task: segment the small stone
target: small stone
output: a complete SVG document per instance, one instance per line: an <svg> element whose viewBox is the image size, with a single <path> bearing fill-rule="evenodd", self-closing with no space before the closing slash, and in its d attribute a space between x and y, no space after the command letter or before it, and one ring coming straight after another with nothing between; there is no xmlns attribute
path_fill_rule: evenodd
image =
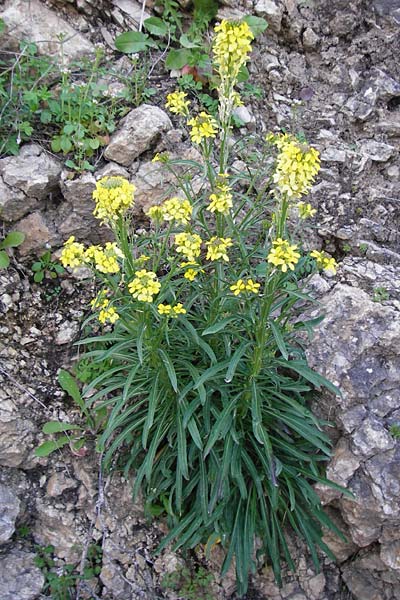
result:
<svg viewBox="0 0 400 600"><path fill-rule="evenodd" d="M330 146L321 153L321 160L327 162L332 162L345 163L347 158L345 150L331 146Z"/></svg>
<svg viewBox="0 0 400 600"><path fill-rule="evenodd" d="M39 567L36 566L34 562L36 555L20 550L13 549L7 555L0 558L1 600L35 600L39 595L45 583L45 579Z"/></svg>
<svg viewBox="0 0 400 600"><path fill-rule="evenodd" d="M390 544L382 545L380 553L380 557L383 563L391 569L400 570L400 540L397 540Z"/></svg>
<svg viewBox="0 0 400 600"><path fill-rule="evenodd" d="M283 13L283 7L272 0L260 0L256 3L254 11L257 15L265 18L269 24L272 30L278 33L281 29L281 25Z"/></svg>
<svg viewBox="0 0 400 600"><path fill-rule="evenodd" d="M399 180L400 176L400 169L397 165L393 165L389 167L388 166L387 173L388 177L393 180Z"/></svg>
<svg viewBox="0 0 400 600"><path fill-rule="evenodd" d="M64 321L61 325L55 339L55 345L61 345L73 342L77 335L79 330L79 324L73 320L73 322L69 321Z"/></svg>
<svg viewBox="0 0 400 600"><path fill-rule="evenodd" d="M151 148L162 133L172 129L172 124L166 112L157 107L144 104L133 110L121 121L119 129L114 133L105 151L106 158L124 166L130 166L135 159L143 153Z"/></svg>
<svg viewBox="0 0 400 600"><path fill-rule="evenodd" d="M20 511L20 502L18 498L12 490L4 485L0 483L0 544L2 544L10 539L15 530L15 523Z"/></svg>
<svg viewBox="0 0 400 600"><path fill-rule="evenodd" d="M51 232L44 219L42 214L38 211L29 215L20 221L16 226L17 230L25 234L25 240L18 248L21 255L24 256L35 250L44 249L47 243L48 245L54 237L54 232Z"/></svg>
<svg viewBox="0 0 400 600"><path fill-rule="evenodd" d="M78 486L77 482L72 479L68 477L62 472L56 472L50 477L47 483L46 490L47 494L51 497L56 497L62 495L65 490L72 489Z"/></svg>
<svg viewBox="0 0 400 600"><path fill-rule="evenodd" d="M375 162L386 162L392 157L395 152L395 148L388 144L376 141L371 139L372 140L363 140L359 141L361 153L363 154Z"/></svg>
<svg viewBox="0 0 400 600"><path fill-rule="evenodd" d="M383 425L381 420L373 416L369 416L364 421L360 427L355 431L352 437L352 445L353 453L357 456L363 455L361 456L368 458L379 452L385 452L392 449L396 444L395 440Z"/></svg>
<svg viewBox="0 0 400 600"><path fill-rule="evenodd" d="M242 121L244 125L248 125L253 122L255 122L255 116L250 113L249 109L245 106L239 106L233 110L233 114Z"/></svg>
<svg viewBox="0 0 400 600"><path fill-rule="evenodd" d="M11 32L14 39L36 42L40 53L46 55L59 55L60 49L59 34L63 33L65 37L63 44L63 54L68 59L80 59L84 55L95 54L94 45L81 34L72 28L66 20L61 17L60 13L49 9L39 0L29 0L28 6L25 0L8 0L0 13L0 17L4 20L7 30Z"/></svg>
<svg viewBox="0 0 400 600"><path fill-rule="evenodd" d="M313 29L309 27L307 27L304 32L303 35L302 42L303 40L303 46L307 49L313 49L317 47L320 41L320 40L319 36L315 33Z"/></svg>

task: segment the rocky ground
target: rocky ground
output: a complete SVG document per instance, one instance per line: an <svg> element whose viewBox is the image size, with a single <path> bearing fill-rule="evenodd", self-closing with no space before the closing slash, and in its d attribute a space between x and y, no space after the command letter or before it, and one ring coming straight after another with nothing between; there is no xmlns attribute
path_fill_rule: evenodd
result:
<svg viewBox="0 0 400 600"><path fill-rule="evenodd" d="M287 572L282 590L277 588L267 566L254 577L248 599L299 600L394 600L400 596L400 440L390 433L390 426L400 424L400 297L399 199L400 95L400 4L399 0L267 0L221 3L220 16L235 17L250 13L265 17L271 26L257 41L250 69L253 83L264 89L263 99L249 98L241 112L244 132L279 130L304 131L308 140L322 152L322 170L311 200L318 209L314 230L308 231L303 243L328 250L341 264L336 278L314 276L310 283L326 315L308 350L310 364L342 389L342 397L322 397L314 410L337 424L332 434L336 447L327 475L355 493L353 502L326 488L319 491L331 514L348 538L347 544L329 536L326 541L337 557L336 563L324 558L322 573L316 574L305 550L296 539L292 543L298 569L295 576ZM37 144L25 144L19 156L0 159L0 205L4 226L25 232L26 239L7 270L0 274L0 562L1 600L34 600L45 596L43 570L34 564L38 546L53 545L57 567L74 563L82 573L93 543L98 546L100 573L80 583L76 597L112 600L191 598L160 586L166 573L182 572L186 561L170 551L156 557L154 551L164 532L162 526L147 523L140 502L131 503L130 484L115 474L103 473L90 436L83 451L75 455L64 448L44 460L34 457L34 449L43 439L41 427L46 420L79 420L76 408L57 385L57 369L71 366L92 286L84 279L68 277L42 285L32 284L31 261L49 244L54 251L71 235L96 242L108 235L93 221L91 199L95 180L103 174L124 174L137 186L136 219L140 224L144 209L165 195L169 183L150 163L155 151L165 148L178 156L191 157L187 137L162 109L166 91L175 85L165 72L154 106L142 106L129 113L109 143L98 171L70 179L59 160ZM50 40L59 31L75 34L67 50L70 56L93 51L95 43L111 44L115 33L134 26L140 19L141 5L132 0L12 1L0 2L0 14L16 36ZM234 574L219 582L218 567L222 560L217 548L210 562L198 555L185 558L193 574L202 565L215 574L215 582L198 587L196 600L208 597L226 599L234 597Z"/></svg>

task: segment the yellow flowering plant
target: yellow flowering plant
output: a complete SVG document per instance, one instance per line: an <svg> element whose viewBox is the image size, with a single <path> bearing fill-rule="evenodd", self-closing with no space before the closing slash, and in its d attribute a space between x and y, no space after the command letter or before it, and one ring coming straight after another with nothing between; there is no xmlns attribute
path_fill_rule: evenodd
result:
<svg viewBox="0 0 400 600"><path fill-rule="evenodd" d="M87 348L87 357L97 363L112 359L112 366L87 385L88 406L106 406L109 418L98 442L106 465L119 465L127 471L135 470L134 494L142 491L148 515L165 515L170 529L159 548L172 542L174 548L194 548L203 543L207 555L218 542L227 551L222 576L235 558L239 596L246 592L248 579L264 556L279 583L282 558L294 569L287 542L290 533L304 537L318 566L317 547L329 552L322 540L322 526L338 531L323 510L313 486L315 482L335 486L324 477L322 464L330 458L331 444L318 419L312 413L307 402L322 386L337 394L339 390L308 366L299 332L309 332L315 322L303 318L308 296L304 288L306 276L313 270L337 267L334 259L322 251L303 252L300 240L292 239L288 226L289 210L299 219L313 216L315 208L303 201L301 216L297 200L308 192L319 168L318 152L292 136L271 134L265 142L268 156L263 171L263 188L253 178L243 192L243 175L234 174L230 153L231 117L239 69L249 58L253 36L247 24L223 22L215 28L214 67L220 78L218 120L204 114L192 115L185 95L169 94L166 106L191 129L191 138L202 154L201 162L188 161L191 176L176 176L177 193L147 212L149 229L134 233L129 211L134 201L134 186L118 177L99 180L94 195L94 215L114 232L115 243L87 248L71 237L66 243L61 259L65 267L92 267L103 289L92 307L96 318L106 331L79 342ZM157 155L154 167L178 173L168 155ZM202 191L196 193L191 186L194 168L203 179Z"/></svg>

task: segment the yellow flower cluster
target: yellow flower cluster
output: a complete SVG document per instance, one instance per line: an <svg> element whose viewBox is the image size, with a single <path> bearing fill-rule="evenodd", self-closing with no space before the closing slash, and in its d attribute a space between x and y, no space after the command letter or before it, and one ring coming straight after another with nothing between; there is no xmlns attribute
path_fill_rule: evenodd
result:
<svg viewBox="0 0 400 600"><path fill-rule="evenodd" d="M280 136L274 136L274 142L280 151L277 160L277 166L273 179L282 193L287 195L288 198L298 198L308 193L320 168L319 152L315 149L300 143L297 139L292 136L287 134Z"/></svg>
<svg viewBox="0 0 400 600"><path fill-rule="evenodd" d="M221 259L225 261L229 261L229 258L227 254L227 249L233 245L232 238L221 238L213 236L210 240L206 242L207 249L207 253L206 258L210 260L217 260Z"/></svg>
<svg viewBox="0 0 400 600"><path fill-rule="evenodd" d="M335 274L338 266L338 264L335 259L327 254L327 252L314 250L310 254L310 256L316 259L317 265L319 268L331 271Z"/></svg>
<svg viewBox="0 0 400 600"><path fill-rule="evenodd" d="M92 246L88 247L85 253L86 262L93 262L96 269L101 273L107 273L111 274L119 272L120 268L118 262L118 258L124 258L123 254L115 242L107 242L104 249L100 246Z"/></svg>
<svg viewBox="0 0 400 600"><path fill-rule="evenodd" d="M136 271L134 279L128 284L128 289L132 296L142 302L152 302L155 295L159 292L161 285L157 278L156 274L152 271L143 270Z"/></svg>
<svg viewBox="0 0 400 600"><path fill-rule="evenodd" d="M210 202L208 206L208 210L213 213L216 212L226 214L233 205L232 201L232 197L231 188L227 184L222 181L216 183L216 192L211 194L209 198Z"/></svg>
<svg viewBox="0 0 400 600"><path fill-rule="evenodd" d="M240 278L236 283L229 287L235 296L237 296L244 292L248 292L257 294L260 288L260 284L255 282L251 279L244 280Z"/></svg>
<svg viewBox="0 0 400 600"><path fill-rule="evenodd" d="M216 120L210 115L202 110L199 115L189 120L187 123L191 128L190 135L192 142L199 144L206 138L215 138L218 131L218 124Z"/></svg>
<svg viewBox="0 0 400 600"><path fill-rule="evenodd" d="M114 176L101 178L96 184L96 188L93 194L93 198L96 204L95 210L93 212L94 216L105 223L113 223L133 205L135 186L122 177Z"/></svg>
<svg viewBox="0 0 400 600"><path fill-rule="evenodd" d="M81 266L85 263L85 246L81 243L75 242L75 237L71 236L65 243L60 258L61 263L65 267L75 268Z"/></svg>
<svg viewBox="0 0 400 600"><path fill-rule="evenodd" d="M195 262L195 260L200 254L202 240L198 234L195 234L184 232L175 235L175 243L177 252L183 254L187 261L191 262Z"/></svg>
<svg viewBox="0 0 400 600"><path fill-rule="evenodd" d="M217 65L221 79L229 77L229 78L236 79L241 67L245 64L248 59L248 55L251 51L251 41L255 38L250 28L246 22L237 23L224 20L213 29L216 33L213 46L214 61Z"/></svg>
<svg viewBox="0 0 400 600"><path fill-rule="evenodd" d="M198 274L199 273L205 271L195 262L190 261L188 262L184 262L180 263L180 267L185 269L184 278L188 279L190 281L194 281L194 280Z"/></svg>
<svg viewBox="0 0 400 600"><path fill-rule="evenodd" d="M157 308L159 314L162 315L171 316L169 317L175 318L180 314L186 314L187 310L183 307L182 303L178 303L174 306L172 306L168 304L159 304Z"/></svg>
<svg viewBox="0 0 400 600"><path fill-rule="evenodd" d="M301 219L306 219L310 217L313 217L316 213L317 212L315 208L314 209L310 203L300 202L298 202L296 205L297 208Z"/></svg>
<svg viewBox="0 0 400 600"><path fill-rule="evenodd" d="M281 269L282 272L287 272L287 269L294 270L294 267L297 263L301 255L297 252L296 253L297 245L290 245L289 241L279 238L272 242L273 246L267 258L268 262Z"/></svg>
<svg viewBox="0 0 400 600"><path fill-rule="evenodd" d="M163 219L163 211L162 206L156 205L149 208L146 214L151 220L158 223L162 221Z"/></svg>
<svg viewBox="0 0 400 600"><path fill-rule="evenodd" d="M169 109L171 113L185 116L188 115L188 108L191 102L186 100L187 96L186 92L180 91L176 91L167 95L167 101L165 107Z"/></svg>
<svg viewBox="0 0 400 600"><path fill-rule="evenodd" d="M104 324L108 322L113 324L119 319L119 315L114 307L110 306L110 301L106 297L109 292L109 289L103 289L91 302L91 307L95 310L99 310L98 319L100 323Z"/></svg>
<svg viewBox="0 0 400 600"><path fill-rule="evenodd" d="M187 224L190 220L192 212L192 207L190 203L187 199L183 199L178 197L175 197L165 201L161 206L162 214L164 220L169 221L175 221L182 224Z"/></svg>

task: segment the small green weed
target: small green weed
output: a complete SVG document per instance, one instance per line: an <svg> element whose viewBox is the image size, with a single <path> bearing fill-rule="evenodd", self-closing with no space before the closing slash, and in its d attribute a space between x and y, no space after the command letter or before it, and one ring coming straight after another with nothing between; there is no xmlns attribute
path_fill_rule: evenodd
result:
<svg viewBox="0 0 400 600"><path fill-rule="evenodd" d="M373 289L373 301L376 302L380 302L385 301L389 299L389 294L386 288L382 286L378 286Z"/></svg>
<svg viewBox="0 0 400 600"><path fill-rule="evenodd" d="M364 243L360 243L358 247L361 254L365 255L367 253L368 249L368 244Z"/></svg>
<svg viewBox="0 0 400 600"><path fill-rule="evenodd" d="M8 249L17 247L23 243L25 236L22 232L14 231L8 233L4 239L0 243L0 270L8 267L10 263L10 259L8 254L6 250Z"/></svg>
<svg viewBox="0 0 400 600"><path fill-rule="evenodd" d="M16 528L15 533L17 539L24 539L30 536L31 532L31 528L29 524L27 523L22 523Z"/></svg>
<svg viewBox="0 0 400 600"><path fill-rule="evenodd" d="M47 435L51 435L56 438L47 440L35 449L35 455L39 457L46 457L64 446L69 445L72 452L79 456L85 453L84 447L87 440L88 431L93 434L99 430L106 416L106 411L104 408L90 412L85 403L75 379L68 371L60 370L58 377L58 381L63 390L68 393L80 410L81 415L85 418L85 426L81 426L73 423L58 421L50 421L45 423L42 428L42 432Z"/></svg>
<svg viewBox="0 0 400 600"><path fill-rule="evenodd" d="M396 439L400 439L400 423L396 423L391 425L389 430L391 435Z"/></svg>
<svg viewBox="0 0 400 600"><path fill-rule="evenodd" d="M343 252L348 253L350 253L352 249L351 245L347 243L346 243L344 244L343 244L342 248Z"/></svg>
<svg viewBox="0 0 400 600"><path fill-rule="evenodd" d="M201 567L193 573L186 567L168 574L163 578L161 586L165 589L176 591L179 597L185 600L214 600L215 596L210 590L210 587L214 581L214 576L205 569Z"/></svg>
<svg viewBox="0 0 400 600"><path fill-rule="evenodd" d="M54 280L65 272L65 269L60 265L58 261L53 261L51 257L51 252L52 251L48 250L40 256L38 260L32 264L31 268L34 274L34 281L37 283L42 283L46 278Z"/></svg>
<svg viewBox="0 0 400 600"><path fill-rule="evenodd" d="M95 544L91 544L88 549L84 570L82 576L77 572L77 568L72 564L66 564L61 566L57 566L54 560L54 546L50 545L43 547L39 545L35 545L36 556L34 560L36 566L40 568L45 578L45 584L43 590L45 594L51 596L52 600L71 600L75 597L76 591L76 587L79 581L92 579L100 574L102 562L102 550L101 546Z"/></svg>

